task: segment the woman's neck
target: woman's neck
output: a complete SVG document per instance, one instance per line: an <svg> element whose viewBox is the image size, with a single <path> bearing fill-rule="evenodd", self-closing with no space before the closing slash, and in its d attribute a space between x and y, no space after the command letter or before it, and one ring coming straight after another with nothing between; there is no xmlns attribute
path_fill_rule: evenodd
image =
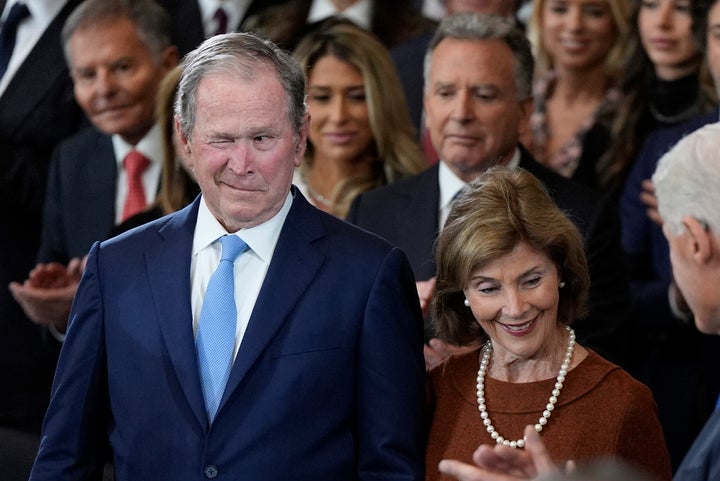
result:
<svg viewBox="0 0 720 481"><path fill-rule="evenodd" d="M316 153L313 157L311 163L305 173L305 179L310 188L310 191L320 195L322 198L331 199L336 195L336 189L340 184L348 179L355 177L368 175L371 168L370 162L364 160L358 161L347 161L343 162L333 158L324 157Z"/></svg>
<svg viewBox="0 0 720 481"><path fill-rule="evenodd" d="M488 374L491 378L506 382L521 383L535 382L556 377L566 354L569 340L565 327L559 327L556 335L535 355L529 358L519 358L506 351L493 350ZM587 351L581 346L576 344L570 368L577 366L587 355Z"/></svg>
<svg viewBox="0 0 720 481"><path fill-rule="evenodd" d="M610 84L610 81L602 69L582 70L572 69L556 70L556 77L552 97L567 105L572 105L576 103L599 102L604 96Z"/></svg>

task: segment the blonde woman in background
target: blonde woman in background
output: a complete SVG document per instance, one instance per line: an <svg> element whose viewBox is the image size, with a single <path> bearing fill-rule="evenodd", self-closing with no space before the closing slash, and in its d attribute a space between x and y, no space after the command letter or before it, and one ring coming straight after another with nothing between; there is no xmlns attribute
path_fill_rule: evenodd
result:
<svg viewBox="0 0 720 481"><path fill-rule="evenodd" d="M294 182L308 199L321 209L342 218L346 215L352 200L358 194L406 176L420 172L425 165L410 121L401 87L393 64L385 47L370 33L347 21L331 20L301 41L294 53L307 73L307 103L311 117L307 152L303 164L296 173Z"/></svg>
<svg viewBox="0 0 720 481"><path fill-rule="evenodd" d="M537 61L534 90L535 102L530 131L525 134L524 143L539 162L566 177L573 178L594 188L607 189L614 181L600 160L611 143L611 125L620 97L617 87L622 77L623 56L625 51L631 10L631 0L537 0L529 27L529 35L534 46Z"/></svg>

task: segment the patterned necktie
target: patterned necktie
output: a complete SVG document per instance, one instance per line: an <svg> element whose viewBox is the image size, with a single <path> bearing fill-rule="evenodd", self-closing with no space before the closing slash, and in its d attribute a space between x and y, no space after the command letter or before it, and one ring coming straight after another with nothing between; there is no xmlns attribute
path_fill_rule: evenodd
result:
<svg viewBox="0 0 720 481"><path fill-rule="evenodd" d="M228 19L227 13L225 11L222 7L219 7L213 16L213 19L216 21L217 27L215 35L227 33Z"/></svg>
<svg viewBox="0 0 720 481"><path fill-rule="evenodd" d="M144 172L150 164L149 160L137 150L133 149L126 156L123 161L123 164L127 174L127 193L122 214L122 221L145 209L147 205L145 193L142 181L142 176Z"/></svg>
<svg viewBox="0 0 720 481"><path fill-rule="evenodd" d="M222 253L219 265L211 277L204 297L196 339L196 345L203 393L209 421L213 421L220 403L232 367L236 332L237 311L234 296L234 279L233 272L235 259L249 246L236 235L226 235L220 238Z"/></svg>
<svg viewBox="0 0 720 481"><path fill-rule="evenodd" d="M6 71L15 46L16 36L17 30L20 22L30 15L30 11L26 5L22 3L16 3L11 9L0 31L0 80Z"/></svg>

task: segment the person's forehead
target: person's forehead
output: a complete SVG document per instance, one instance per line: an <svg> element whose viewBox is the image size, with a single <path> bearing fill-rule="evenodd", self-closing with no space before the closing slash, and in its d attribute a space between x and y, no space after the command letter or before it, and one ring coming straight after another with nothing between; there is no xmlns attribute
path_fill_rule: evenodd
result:
<svg viewBox="0 0 720 481"><path fill-rule="evenodd" d="M514 85L515 66L512 52L507 44L501 40L478 40L452 39L448 38L441 41L435 49L431 58L430 69L430 80L437 80L461 77L466 78L474 78L480 81L489 81L500 84Z"/></svg>

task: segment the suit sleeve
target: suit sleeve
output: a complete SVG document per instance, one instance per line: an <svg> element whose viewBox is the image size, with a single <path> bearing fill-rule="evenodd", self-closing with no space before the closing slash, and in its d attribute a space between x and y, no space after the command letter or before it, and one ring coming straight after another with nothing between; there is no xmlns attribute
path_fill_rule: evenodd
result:
<svg viewBox="0 0 720 481"><path fill-rule="evenodd" d="M395 247L389 253L377 273L367 303L359 343L357 366L358 428L358 480L424 480L424 403L425 395L423 349L423 322L411 269L404 255Z"/></svg>
<svg viewBox="0 0 720 481"><path fill-rule="evenodd" d="M83 276L70 313L70 322L65 343L61 353L53 386L51 401L44 422L40 447L29 481L86 481L102 479L102 470L108 445L107 435L109 406L107 391L106 358L104 341L103 308L99 274L99 242L91 250Z"/></svg>

